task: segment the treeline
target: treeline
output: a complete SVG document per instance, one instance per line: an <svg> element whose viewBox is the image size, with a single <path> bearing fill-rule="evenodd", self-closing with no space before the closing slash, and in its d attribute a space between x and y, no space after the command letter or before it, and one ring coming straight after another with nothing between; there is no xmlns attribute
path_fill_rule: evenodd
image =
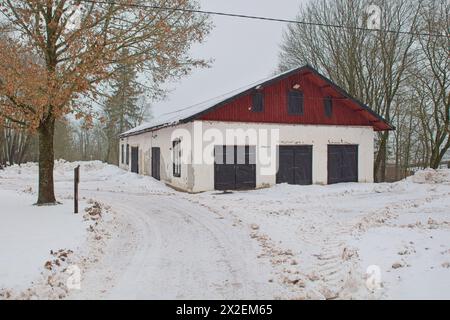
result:
<svg viewBox="0 0 450 320"><path fill-rule="evenodd" d="M322 0L312 1L301 7L297 20L322 24L324 27L290 24L285 32L281 46L279 69L285 70L307 63L318 69L344 88L353 96L366 103L396 127L396 131L379 133L376 140L375 173L377 181L386 181L388 168L395 167L394 178L401 178L413 167L439 167L450 147L450 58L450 2L446 0ZM366 30L368 26L386 31L374 31ZM336 29L336 25L345 27Z"/></svg>

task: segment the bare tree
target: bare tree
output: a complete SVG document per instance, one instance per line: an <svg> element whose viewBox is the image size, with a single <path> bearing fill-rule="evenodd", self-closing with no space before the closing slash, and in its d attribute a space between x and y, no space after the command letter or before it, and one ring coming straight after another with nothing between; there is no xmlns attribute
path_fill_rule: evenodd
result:
<svg viewBox="0 0 450 320"><path fill-rule="evenodd" d="M0 157L2 165L9 164L20 164L27 160L27 156L30 156L30 148L32 145L33 139L33 135L26 131L22 129L18 129L13 127L9 121L5 121L2 128L0 126ZM33 158L32 156L28 158Z"/></svg>
<svg viewBox="0 0 450 320"><path fill-rule="evenodd" d="M414 92L417 100L421 102L419 106L418 113L428 154L427 163L431 168L438 168L445 154L450 147L450 61L449 57L450 43L450 3L445 0L430 0L425 2L421 10L421 20L420 31L432 34L442 34L444 37L420 37L418 41L421 49L414 72L416 82L413 87Z"/></svg>
<svg viewBox="0 0 450 320"><path fill-rule="evenodd" d="M280 69L286 69L306 63L311 64L326 74L334 81L347 89L350 94L365 102L388 121L395 123L397 114L393 108L405 108L405 103L400 99L396 99L403 89L410 75L407 71L414 65L416 53L415 38L412 34L404 33L404 31L414 32L417 28L419 15L420 1L400 0L396 1L380 0L375 1L357 0L321 0L307 3L300 11L298 20L328 25L343 25L343 28L309 26L290 24L284 35L280 56ZM378 133L376 146L377 150L374 168L375 176L378 181L384 181L388 154L389 131ZM366 10L371 3L381 8L380 31L365 31L367 18ZM389 30L394 32L382 31Z"/></svg>

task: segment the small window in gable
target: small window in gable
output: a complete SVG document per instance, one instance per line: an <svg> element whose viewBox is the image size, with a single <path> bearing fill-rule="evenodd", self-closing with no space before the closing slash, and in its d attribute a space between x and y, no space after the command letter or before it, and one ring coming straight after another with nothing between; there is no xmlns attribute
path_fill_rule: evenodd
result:
<svg viewBox="0 0 450 320"><path fill-rule="evenodd" d="M179 139L173 141L173 176L176 177L181 177L181 140Z"/></svg>
<svg viewBox="0 0 450 320"><path fill-rule="evenodd" d="M293 115L303 115L303 93L299 91L295 90L292 90L288 91L288 114Z"/></svg>
<svg viewBox="0 0 450 320"><path fill-rule="evenodd" d="M256 92L253 94L252 101L252 111L255 112L263 112L264 110L264 97L262 92Z"/></svg>
<svg viewBox="0 0 450 320"><path fill-rule="evenodd" d="M324 102L324 110L326 117L331 118L332 116L332 112L333 106L332 97L325 97Z"/></svg>

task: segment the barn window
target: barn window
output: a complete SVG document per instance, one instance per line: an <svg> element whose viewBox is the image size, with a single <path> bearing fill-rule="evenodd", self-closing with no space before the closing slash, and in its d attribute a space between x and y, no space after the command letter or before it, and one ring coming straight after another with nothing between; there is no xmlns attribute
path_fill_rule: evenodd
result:
<svg viewBox="0 0 450 320"><path fill-rule="evenodd" d="M329 118L333 117L332 116L332 108L333 106L332 101L332 97L326 97L324 100L324 109L325 115Z"/></svg>
<svg viewBox="0 0 450 320"><path fill-rule="evenodd" d="M262 92L256 92L253 94L253 98L252 111L255 112L262 112L264 109L264 97Z"/></svg>
<svg viewBox="0 0 450 320"><path fill-rule="evenodd" d="M128 143L126 146L126 165L129 165L129 160L130 148Z"/></svg>
<svg viewBox="0 0 450 320"><path fill-rule="evenodd" d="M293 115L302 115L303 113L303 93L299 91L295 90L291 90L289 91L288 92L288 114Z"/></svg>
<svg viewBox="0 0 450 320"><path fill-rule="evenodd" d="M121 144L121 163L124 164L124 144Z"/></svg>
<svg viewBox="0 0 450 320"><path fill-rule="evenodd" d="M173 141L173 149L172 147L173 155L173 176L176 177L181 177L181 140L179 139Z"/></svg>

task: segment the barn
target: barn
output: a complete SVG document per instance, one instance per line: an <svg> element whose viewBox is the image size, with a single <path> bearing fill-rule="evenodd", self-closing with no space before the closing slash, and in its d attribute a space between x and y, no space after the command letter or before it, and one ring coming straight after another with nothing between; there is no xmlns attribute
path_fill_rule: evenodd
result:
<svg viewBox="0 0 450 320"><path fill-rule="evenodd" d="M346 182L373 182L374 136L376 131L394 130L393 126L366 105L352 97L348 93L310 66L303 66L251 84L246 87L210 100L166 114L155 121L141 125L120 135L120 167L135 173L152 176L179 190L190 192L198 192L214 190L244 190L267 187L283 183L300 185L331 184Z"/></svg>

